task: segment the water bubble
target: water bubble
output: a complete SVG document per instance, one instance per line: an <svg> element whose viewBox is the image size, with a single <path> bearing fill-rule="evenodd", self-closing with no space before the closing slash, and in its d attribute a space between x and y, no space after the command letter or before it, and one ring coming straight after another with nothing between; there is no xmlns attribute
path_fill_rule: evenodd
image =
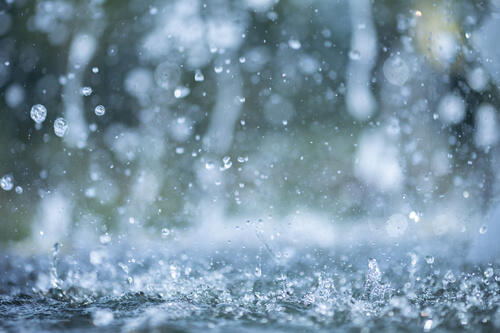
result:
<svg viewBox="0 0 500 333"><path fill-rule="evenodd" d="M54 131L55 135L59 137L63 137L65 134L68 128L68 124L66 120L64 118L60 117L61 118L57 118L54 122Z"/></svg>
<svg viewBox="0 0 500 333"><path fill-rule="evenodd" d="M202 72L200 71L202 70L196 70L195 72L194 79L196 82L200 82L204 81L205 78Z"/></svg>
<svg viewBox="0 0 500 333"><path fill-rule="evenodd" d="M486 233L488 228L487 227L486 225L482 225L479 229L479 233L481 234L485 234Z"/></svg>
<svg viewBox="0 0 500 333"><path fill-rule="evenodd" d="M36 122L34 123L40 124L44 121L45 121L47 114L47 110L44 105L40 104L36 104L34 105L33 105L30 112L30 117Z"/></svg>
<svg viewBox="0 0 500 333"><path fill-rule="evenodd" d="M104 115L106 111L104 106L102 105L97 105L94 110L95 114L98 116L102 116Z"/></svg>
<svg viewBox="0 0 500 333"><path fill-rule="evenodd" d="M299 40L292 39L291 38L288 42L289 47L292 49L297 50L301 48L301 44Z"/></svg>
<svg viewBox="0 0 500 333"><path fill-rule="evenodd" d="M22 194L23 192L23 188L20 186L16 186L15 188L15 192L18 194Z"/></svg>
<svg viewBox="0 0 500 333"><path fill-rule="evenodd" d="M3 190L8 191L12 190L12 189L14 185L14 180L12 175L8 174L9 175L4 175L0 180L0 186Z"/></svg>
<svg viewBox="0 0 500 333"><path fill-rule="evenodd" d="M493 268L491 267L487 268L484 272L484 276L487 278L489 278L493 276L494 272Z"/></svg>
<svg viewBox="0 0 500 333"><path fill-rule="evenodd" d="M89 96L91 95L93 91L91 87L85 86L86 87L82 87L81 92L82 95L85 96Z"/></svg>
<svg viewBox="0 0 500 333"><path fill-rule="evenodd" d="M100 309L96 311L95 311L92 316L93 320L93 324L96 326L106 326L110 324L113 321L114 317L113 313L109 310L105 309Z"/></svg>

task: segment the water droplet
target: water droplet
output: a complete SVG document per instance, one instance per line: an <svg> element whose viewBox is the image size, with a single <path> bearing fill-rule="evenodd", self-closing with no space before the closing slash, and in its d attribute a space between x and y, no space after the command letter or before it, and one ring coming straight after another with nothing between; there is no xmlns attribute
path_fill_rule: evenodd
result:
<svg viewBox="0 0 500 333"><path fill-rule="evenodd" d="M94 110L95 114L98 116L102 116L104 115L106 111L104 106L102 105L97 105Z"/></svg>
<svg viewBox="0 0 500 333"><path fill-rule="evenodd" d="M409 214L409 218L415 222L416 223L418 223L420 219L420 218L416 212L415 211L411 211Z"/></svg>
<svg viewBox="0 0 500 333"><path fill-rule="evenodd" d="M111 242L111 237L108 233L104 234L99 237L100 243L104 245L107 244Z"/></svg>
<svg viewBox="0 0 500 333"><path fill-rule="evenodd" d="M261 277L262 275L262 271L260 267L255 267L255 271L254 273L256 277Z"/></svg>
<svg viewBox="0 0 500 333"><path fill-rule="evenodd" d="M208 170L212 170L214 167L214 163L212 162L206 162L205 164L205 168Z"/></svg>
<svg viewBox="0 0 500 333"><path fill-rule="evenodd" d="M432 329L433 321L433 320L428 319L430 320L426 320L424 324L424 331L428 332L429 331Z"/></svg>
<svg viewBox="0 0 500 333"><path fill-rule="evenodd" d="M187 97L190 93L190 89L187 87L177 87L174 91L174 97L179 99Z"/></svg>
<svg viewBox="0 0 500 333"><path fill-rule="evenodd" d="M12 175L8 174L9 175L4 175L0 180L0 186L3 190L8 191L12 190L12 189L14 185L14 180Z"/></svg>
<svg viewBox="0 0 500 333"><path fill-rule="evenodd" d="M18 194L22 194L23 192L23 188L20 186L16 186L15 188L15 192Z"/></svg>
<svg viewBox="0 0 500 333"><path fill-rule="evenodd" d="M444 276L443 283L447 284L448 283L454 283L456 280L455 276L451 270L448 270L446 274Z"/></svg>
<svg viewBox="0 0 500 333"><path fill-rule="evenodd" d="M202 72L200 71L202 70L196 70L195 72L194 79L196 82L200 82L204 81L205 78Z"/></svg>
<svg viewBox="0 0 500 333"><path fill-rule="evenodd" d="M162 228L161 233L162 238L165 238L169 236L170 234L170 230L167 228Z"/></svg>
<svg viewBox="0 0 500 333"><path fill-rule="evenodd" d="M428 265L429 264L433 264L435 259L434 258L433 256L429 255L428 254L425 258L425 259Z"/></svg>
<svg viewBox="0 0 500 333"><path fill-rule="evenodd" d="M184 153L185 150L184 147L176 147L175 151L177 155L178 153L179 155Z"/></svg>
<svg viewBox="0 0 500 333"><path fill-rule="evenodd" d="M301 44L299 40L292 39L291 38L288 42L289 47L292 49L297 50L301 48Z"/></svg>
<svg viewBox="0 0 500 333"><path fill-rule="evenodd" d="M99 68L97 67L93 67L92 69L92 73L96 74L99 73Z"/></svg>
<svg viewBox="0 0 500 333"><path fill-rule="evenodd" d="M493 276L494 272L493 268L491 267L487 268L484 272L484 276L487 278L489 278Z"/></svg>
<svg viewBox="0 0 500 333"><path fill-rule="evenodd" d="M82 87L81 92L82 95L85 96L89 96L91 95L93 91L91 87L85 86L87 87Z"/></svg>
<svg viewBox="0 0 500 333"><path fill-rule="evenodd" d="M40 104L36 104L34 105L33 105L30 112L30 117L36 122L34 123L40 124L44 121L45 121L47 113L47 110L44 105Z"/></svg>
<svg viewBox="0 0 500 333"><path fill-rule="evenodd" d="M214 69L215 73L219 74L220 73L223 71L223 67L221 66L215 66Z"/></svg>
<svg viewBox="0 0 500 333"><path fill-rule="evenodd" d="M479 230L480 235L481 234L485 234L487 231L487 227L486 225L482 225Z"/></svg>
<svg viewBox="0 0 500 333"><path fill-rule="evenodd" d="M54 122L54 131L55 135L59 137L63 137L65 134L68 128L68 124L66 120L64 118L60 117L61 118L57 118Z"/></svg>

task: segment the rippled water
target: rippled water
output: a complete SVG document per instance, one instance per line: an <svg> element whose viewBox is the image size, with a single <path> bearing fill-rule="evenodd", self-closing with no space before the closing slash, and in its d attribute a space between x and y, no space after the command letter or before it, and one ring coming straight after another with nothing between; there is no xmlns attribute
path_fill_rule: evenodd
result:
<svg viewBox="0 0 500 333"><path fill-rule="evenodd" d="M471 331L494 331L500 328L500 270L498 266L475 266L463 263L465 244L441 241L433 245L399 244L385 245L369 244L328 249L314 247L288 248L267 242L261 237L260 246L248 247L230 243L211 247L177 248L156 243L145 246L102 245L90 250L66 250L58 244L52 256L21 257L14 254L4 256L0 264L0 327L8 331L73 330L105 331L109 330L138 331L157 329L168 331L194 331L210 329L214 331L330 331L334 329L350 331L453 331L465 328Z"/></svg>

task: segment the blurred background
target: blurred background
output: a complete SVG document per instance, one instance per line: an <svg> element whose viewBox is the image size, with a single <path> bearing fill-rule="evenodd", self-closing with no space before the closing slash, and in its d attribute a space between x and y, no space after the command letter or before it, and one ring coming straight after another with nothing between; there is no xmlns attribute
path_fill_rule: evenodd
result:
<svg viewBox="0 0 500 333"><path fill-rule="evenodd" d="M213 226L262 219L267 224L291 223L299 218L320 233L328 226L369 232L368 225L393 239L409 233L425 237L484 232L483 219L498 201L499 180L498 117L500 82L500 1L370 1L296 0L126 1L0 0L0 247L30 244L36 250L49 249L55 241L77 242L94 238L102 243L128 235L163 239ZM46 108L46 120L37 123L30 110L39 103Z"/></svg>

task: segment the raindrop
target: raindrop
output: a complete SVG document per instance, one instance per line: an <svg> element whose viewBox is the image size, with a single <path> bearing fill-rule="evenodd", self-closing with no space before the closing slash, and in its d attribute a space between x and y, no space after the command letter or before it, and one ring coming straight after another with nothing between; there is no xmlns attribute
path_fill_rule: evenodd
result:
<svg viewBox="0 0 500 333"><path fill-rule="evenodd" d="M292 39L291 38L288 42L289 47L292 49L297 50L301 48L301 44L299 40Z"/></svg>
<svg viewBox="0 0 500 333"><path fill-rule="evenodd" d="M493 276L494 272L493 268L491 267L487 268L484 272L484 276L487 278L489 278Z"/></svg>
<svg viewBox="0 0 500 333"><path fill-rule="evenodd" d="M30 117L36 122L34 123L40 124L44 121L45 121L47 113L47 110L44 105L40 104L35 104L37 105L33 105L30 112Z"/></svg>
<svg viewBox="0 0 500 333"><path fill-rule="evenodd" d="M425 259L428 265L429 264L433 264L435 259L434 258L433 256L429 255L428 254L425 258Z"/></svg>
<svg viewBox="0 0 500 333"><path fill-rule="evenodd" d="M212 170L214 167L214 163L212 162L206 162L205 164L205 168L208 170Z"/></svg>
<svg viewBox="0 0 500 333"><path fill-rule="evenodd" d="M23 192L23 188L20 186L16 186L15 188L15 192L18 194L22 194Z"/></svg>
<svg viewBox="0 0 500 333"><path fill-rule="evenodd" d="M479 230L480 235L481 234L485 234L487 231L487 227L486 225L482 225Z"/></svg>
<svg viewBox="0 0 500 333"><path fill-rule="evenodd" d="M91 95L93 91L91 87L86 86L81 89L81 94L84 96L89 96Z"/></svg>
<svg viewBox="0 0 500 333"><path fill-rule="evenodd" d="M174 97L180 99L178 98L183 98L187 97L190 93L190 89L186 87L177 87L174 92Z"/></svg>
<svg viewBox="0 0 500 333"><path fill-rule="evenodd" d="M162 238L165 238L169 236L170 234L170 230L167 228L162 228L161 233Z"/></svg>
<svg viewBox="0 0 500 333"><path fill-rule="evenodd" d="M0 186L3 190L8 191L12 190L12 189L14 185L14 180L12 175L8 174L9 175L4 175L0 180Z"/></svg>
<svg viewBox="0 0 500 333"><path fill-rule="evenodd" d="M55 135L59 137L63 137L65 134L68 128L68 124L66 120L64 118L60 117L61 118L57 118L54 122L54 131Z"/></svg>
<svg viewBox="0 0 500 333"><path fill-rule="evenodd" d="M202 70L196 70L195 72L194 79L196 82L200 82L204 81L205 78L202 72L200 71Z"/></svg>
<svg viewBox="0 0 500 333"><path fill-rule="evenodd" d="M102 105L97 105L94 110L95 114L98 116L102 116L105 114L105 110L106 111L104 106Z"/></svg>

